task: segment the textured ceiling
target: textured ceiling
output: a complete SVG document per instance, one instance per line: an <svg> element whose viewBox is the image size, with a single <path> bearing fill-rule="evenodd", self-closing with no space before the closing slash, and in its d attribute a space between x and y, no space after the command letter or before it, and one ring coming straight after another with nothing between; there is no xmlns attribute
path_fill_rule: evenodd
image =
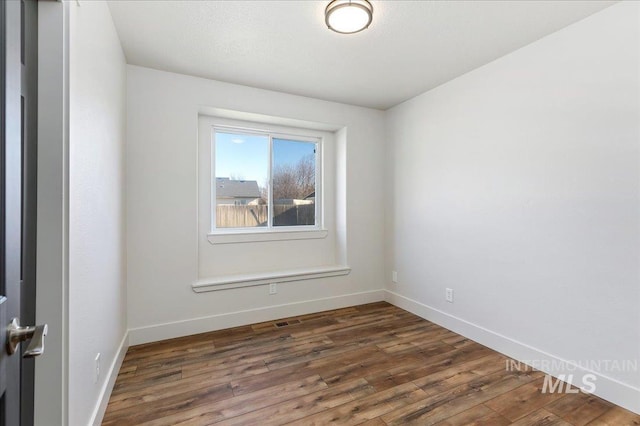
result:
<svg viewBox="0 0 640 426"><path fill-rule="evenodd" d="M386 109L491 61L604 8L613 3L609 1L373 1L374 19L370 29L351 35L336 34L325 27L323 12L328 1L179 1L110 1L110 8L128 63L158 69L322 99L381 109Z"/></svg>

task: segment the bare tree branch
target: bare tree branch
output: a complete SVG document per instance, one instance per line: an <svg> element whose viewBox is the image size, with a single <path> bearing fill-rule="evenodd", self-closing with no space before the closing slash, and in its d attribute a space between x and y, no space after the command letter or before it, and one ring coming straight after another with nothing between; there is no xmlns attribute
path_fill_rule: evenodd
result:
<svg viewBox="0 0 640 426"><path fill-rule="evenodd" d="M287 164L280 165L275 168L273 172L273 200L286 199L303 199L315 191L315 160L314 155L310 154L300 159L295 165Z"/></svg>

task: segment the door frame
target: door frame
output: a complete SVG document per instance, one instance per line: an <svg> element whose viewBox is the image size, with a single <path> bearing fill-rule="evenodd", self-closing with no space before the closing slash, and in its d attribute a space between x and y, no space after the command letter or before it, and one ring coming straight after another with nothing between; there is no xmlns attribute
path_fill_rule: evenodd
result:
<svg viewBox="0 0 640 426"><path fill-rule="evenodd" d="M36 319L38 324L48 323L49 327L46 344L46 355L39 359L36 367L35 378L34 412L35 424L58 425L68 424L68 276L68 248L69 166L69 7L67 2L39 0L38 9L38 172L37 218Z"/></svg>
<svg viewBox="0 0 640 426"><path fill-rule="evenodd" d="M1 281L0 293L5 297L2 312L2 332L13 318L21 318L21 299L22 287L21 283L22 219L22 114L21 83L22 65L21 2L4 2L0 12L2 21L0 39L0 59L2 70L0 94L2 111L0 125L2 144L0 148L0 182L0 202L2 209L0 224L0 243L2 252ZM20 424L21 400L21 380L22 360L21 353L8 354L3 345L0 349L3 395L0 424ZM4 333L1 340L5 344L7 337Z"/></svg>

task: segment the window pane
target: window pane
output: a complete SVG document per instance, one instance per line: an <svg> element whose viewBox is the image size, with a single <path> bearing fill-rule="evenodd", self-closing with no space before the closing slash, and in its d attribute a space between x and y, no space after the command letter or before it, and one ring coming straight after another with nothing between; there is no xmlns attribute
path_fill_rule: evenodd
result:
<svg viewBox="0 0 640 426"><path fill-rule="evenodd" d="M316 163L316 143L273 138L273 159L272 168L273 190L273 226L286 226L315 225L315 199L316 181L315 177Z"/></svg>
<svg viewBox="0 0 640 426"><path fill-rule="evenodd" d="M215 132L215 186L216 228L238 228L265 227L268 223L267 187L268 182L269 148L269 137L261 135L251 135L235 133Z"/></svg>

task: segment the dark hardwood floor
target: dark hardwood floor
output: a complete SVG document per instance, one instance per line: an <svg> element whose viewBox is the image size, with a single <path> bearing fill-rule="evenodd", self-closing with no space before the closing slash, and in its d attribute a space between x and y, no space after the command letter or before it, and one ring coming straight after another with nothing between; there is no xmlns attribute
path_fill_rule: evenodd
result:
<svg viewBox="0 0 640 426"><path fill-rule="evenodd" d="M535 370L507 371L505 356L387 303L376 303L131 347L128 351L111 396L103 425L319 425L334 424L395 425L405 424L426 425L640 425L640 417L592 395L581 393L541 393L544 374Z"/></svg>

